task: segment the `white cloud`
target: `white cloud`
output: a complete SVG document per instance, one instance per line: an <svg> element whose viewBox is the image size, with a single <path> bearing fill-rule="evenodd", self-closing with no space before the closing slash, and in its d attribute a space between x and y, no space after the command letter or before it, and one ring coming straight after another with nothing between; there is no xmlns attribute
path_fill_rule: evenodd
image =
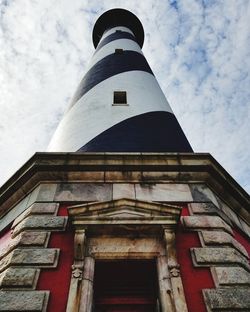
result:
<svg viewBox="0 0 250 312"><path fill-rule="evenodd" d="M250 115L249 40L250 1L246 0L215 1L211 0L197 1L190 0L170 1L136 1L58 0L52 1L48 0L38 1L26 0L10 1L0 1L0 80L1 86L0 109L0 151L1 155L0 172L0 185L37 151L44 151L69 101L84 73L88 62L94 50L91 42L92 28L98 16L106 10L115 7L123 7L135 13L143 23L146 36L143 50L178 119L195 151L210 152L221 164L245 189L250 190L250 152L249 135L250 131L249 120Z"/></svg>

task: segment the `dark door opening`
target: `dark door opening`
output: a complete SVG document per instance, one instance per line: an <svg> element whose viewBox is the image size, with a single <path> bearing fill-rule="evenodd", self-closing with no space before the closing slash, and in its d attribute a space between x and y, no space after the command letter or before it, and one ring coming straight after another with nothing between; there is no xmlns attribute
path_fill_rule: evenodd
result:
<svg viewBox="0 0 250 312"><path fill-rule="evenodd" d="M157 311L157 299L158 293L156 265L155 261L127 260L123 260L121 261L97 261L95 266L94 287L94 311L97 312L152 312Z"/></svg>

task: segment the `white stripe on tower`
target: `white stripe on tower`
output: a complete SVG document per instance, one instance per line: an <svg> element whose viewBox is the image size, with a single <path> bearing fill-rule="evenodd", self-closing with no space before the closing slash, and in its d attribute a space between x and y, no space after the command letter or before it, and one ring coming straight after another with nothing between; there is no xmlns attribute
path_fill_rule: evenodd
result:
<svg viewBox="0 0 250 312"><path fill-rule="evenodd" d="M49 151L66 151L70 152L79 151L123 151L192 152L191 148L161 89L141 51L144 35L141 23L132 13L121 9L114 9L103 14L96 22L93 33L93 39L96 50L90 63L89 68L78 88L69 109L65 114L55 133L49 146Z"/></svg>

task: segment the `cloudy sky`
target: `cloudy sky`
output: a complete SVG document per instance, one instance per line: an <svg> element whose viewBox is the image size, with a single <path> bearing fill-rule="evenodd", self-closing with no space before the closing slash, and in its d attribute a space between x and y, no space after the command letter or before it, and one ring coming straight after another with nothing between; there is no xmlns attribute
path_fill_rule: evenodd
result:
<svg viewBox="0 0 250 312"><path fill-rule="evenodd" d="M50 139L86 69L89 60L94 51L91 38L93 26L98 16L108 9L120 7L130 10L137 15L143 24L145 32L145 40L143 51L195 152L210 152L233 177L249 192L250 188L250 79L249 75L250 63L250 0L136 0L105 0L0 0L0 161L0 181L1 185L37 151L45 151Z"/></svg>

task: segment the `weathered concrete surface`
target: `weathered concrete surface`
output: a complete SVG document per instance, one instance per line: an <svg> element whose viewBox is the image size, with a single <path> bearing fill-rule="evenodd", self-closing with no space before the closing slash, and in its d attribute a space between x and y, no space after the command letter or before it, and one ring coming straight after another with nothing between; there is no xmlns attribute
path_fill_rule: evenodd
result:
<svg viewBox="0 0 250 312"><path fill-rule="evenodd" d="M237 285L249 285L250 287L250 273L243 268L241 267L214 267L212 268L211 268L213 276L215 281L218 286Z"/></svg>
<svg viewBox="0 0 250 312"><path fill-rule="evenodd" d="M35 230L33 229L42 230L52 231L55 230L64 230L67 222L67 217L55 216L28 216L14 228L12 237L13 236L14 237L21 232L25 230Z"/></svg>
<svg viewBox="0 0 250 312"><path fill-rule="evenodd" d="M25 218L30 215L48 215L46 214L52 215L56 214L57 210L58 210L59 204L55 203L34 203L28 208L19 216L17 217L13 223L12 228L16 226L19 223Z"/></svg>
<svg viewBox="0 0 250 312"><path fill-rule="evenodd" d="M49 233L45 232L36 232L24 231L14 238L9 240L9 241L4 247L0 249L0 259L3 257L15 248L19 246L39 246L46 247L49 237Z"/></svg>
<svg viewBox="0 0 250 312"><path fill-rule="evenodd" d="M216 215L221 217L227 224L232 225L232 222L230 218L219 208L211 202L207 203L192 203L188 204L188 206L191 216L192 214L197 215Z"/></svg>
<svg viewBox="0 0 250 312"><path fill-rule="evenodd" d="M223 231L201 231L201 236L206 246L207 245L230 245L235 248L239 251L245 256L248 257L248 254L245 248L236 240L229 234Z"/></svg>
<svg viewBox="0 0 250 312"><path fill-rule="evenodd" d="M242 266L249 270L249 264L247 259L239 253L236 249L227 247L225 248L191 248L191 250L194 262L194 265L201 266L208 266L221 264L221 265L225 264L226 265L237 265L237 264Z"/></svg>
<svg viewBox="0 0 250 312"><path fill-rule="evenodd" d="M181 201L188 202L193 201L193 200L188 184L135 184L136 198L136 199L140 200L153 201L161 201L166 202L170 201L175 202L183 202Z"/></svg>
<svg viewBox="0 0 250 312"><path fill-rule="evenodd" d="M92 201L105 201L112 200L112 184L94 183L72 183L68 184L63 183L59 184L58 184L55 196L55 201L83 201L87 202Z"/></svg>
<svg viewBox="0 0 250 312"><path fill-rule="evenodd" d="M56 193L57 184L55 183L41 183L38 188L38 193L36 198L36 202L37 201L43 202L41 201L49 202L47 201L52 202L54 201L55 191Z"/></svg>
<svg viewBox="0 0 250 312"><path fill-rule="evenodd" d="M192 230L213 229L220 229L228 232L233 235L233 232L230 226L221 219L220 217L216 216L186 216L181 218L183 224L185 228Z"/></svg>
<svg viewBox="0 0 250 312"><path fill-rule="evenodd" d="M0 274L0 287L3 288L15 288L19 287L28 288L35 288L39 272L39 270L38 269L30 268L22 268L10 267Z"/></svg>
<svg viewBox="0 0 250 312"><path fill-rule="evenodd" d="M0 261L0 271L2 271L11 265L27 266L49 267L53 266L52 267L56 266L58 259L59 253L59 249L45 249L41 248L37 249L29 248L22 248L18 249L15 249L9 254Z"/></svg>
<svg viewBox="0 0 250 312"><path fill-rule="evenodd" d="M41 311L45 311L49 294L49 292L47 291L0 291L0 311L23 311L27 312L31 311L34 312Z"/></svg>
<svg viewBox="0 0 250 312"><path fill-rule="evenodd" d="M113 200L123 198L128 198L135 199L135 184L131 183L114 183L113 186Z"/></svg>
<svg viewBox="0 0 250 312"><path fill-rule="evenodd" d="M189 184L190 188L194 202L210 202L210 201L216 206L218 206L218 202L215 196L211 190L204 184Z"/></svg>
<svg viewBox="0 0 250 312"><path fill-rule="evenodd" d="M203 293L206 304L210 307L212 311L219 311L223 310L232 312L233 311L250 311L250 287L232 287L230 288L205 289L204 288Z"/></svg>

